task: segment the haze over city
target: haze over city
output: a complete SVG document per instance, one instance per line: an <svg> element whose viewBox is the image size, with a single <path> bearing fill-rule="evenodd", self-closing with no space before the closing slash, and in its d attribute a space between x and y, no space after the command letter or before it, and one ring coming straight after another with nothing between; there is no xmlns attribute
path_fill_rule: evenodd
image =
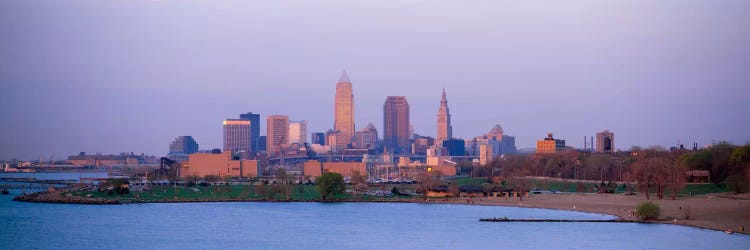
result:
<svg viewBox="0 0 750 250"><path fill-rule="evenodd" d="M127 2L2 1L0 5L0 113L0 159L32 159L53 154L61 158L82 151L108 153L132 152L163 156L170 141L179 135L192 135L203 149L222 148L222 120L247 112L261 113L262 119L271 114L287 115L294 120L308 120L308 133L323 132L333 127L335 87L342 70L347 70L353 86L356 130L372 123L382 132L385 96L407 96L415 133L436 136L435 121L443 85L449 99L454 137L471 138L488 132L496 123L502 125L506 133L515 136L518 149L531 148L548 133L568 141L568 146L583 147L583 138L607 128L617 134L617 149L652 145L675 146L676 140L703 145L722 140L738 144L749 142L750 70L749 2L745 1L627 1L481 1L470 3L456 1L264 2L133 1Z"/></svg>

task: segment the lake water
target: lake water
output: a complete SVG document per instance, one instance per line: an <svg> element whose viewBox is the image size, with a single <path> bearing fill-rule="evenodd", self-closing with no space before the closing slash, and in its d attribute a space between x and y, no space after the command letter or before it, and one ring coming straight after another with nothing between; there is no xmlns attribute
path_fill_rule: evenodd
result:
<svg viewBox="0 0 750 250"><path fill-rule="evenodd" d="M478 222L479 218L493 217L571 219L608 219L613 217L605 215L555 210L503 207L455 205L378 203L199 203L120 205L85 205L24 203L11 201L12 195L0 196L0 249L213 249L217 248L232 249L246 248L255 249L466 249L750 249L750 236L725 234L721 232L671 225L620 223L500 223Z"/></svg>

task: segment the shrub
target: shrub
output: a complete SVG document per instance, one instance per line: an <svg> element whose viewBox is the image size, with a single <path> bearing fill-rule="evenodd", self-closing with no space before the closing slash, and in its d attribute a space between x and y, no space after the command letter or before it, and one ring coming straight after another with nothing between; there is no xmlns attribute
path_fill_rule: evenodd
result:
<svg viewBox="0 0 750 250"><path fill-rule="evenodd" d="M643 202L637 206L636 210L636 214L643 220L653 220L658 218L660 214L660 208L657 204L650 202Z"/></svg>
<svg viewBox="0 0 750 250"><path fill-rule="evenodd" d="M736 174L731 176L726 179L727 184L729 185L730 189L736 193L743 193L748 192L749 187L748 182L744 176L740 174Z"/></svg>

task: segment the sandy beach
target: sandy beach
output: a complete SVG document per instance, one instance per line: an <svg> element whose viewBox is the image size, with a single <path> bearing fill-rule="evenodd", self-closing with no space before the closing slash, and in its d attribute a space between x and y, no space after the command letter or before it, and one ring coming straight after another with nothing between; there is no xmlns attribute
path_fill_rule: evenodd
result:
<svg viewBox="0 0 750 250"><path fill-rule="evenodd" d="M724 231L728 229L738 233L750 234L750 195L709 194L689 197L679 197L675 200L667 199L662 200L654 199L648 200L659 205L661 209L660 221L664 223L683 225ZM639 220L631 212L639 203L646 201L645 196L636 195L608 194L553 194L533 195L525 198L521 201L517 198L474 198L469 200L465 198L447 199L430 199L429 202L440 203L483 205L492 205L537 208L558 209L605 214L614 215L626 220ZM685 219L686 211L689 211L689 218ZM744 232L740 229L744 226Z"/></svg>

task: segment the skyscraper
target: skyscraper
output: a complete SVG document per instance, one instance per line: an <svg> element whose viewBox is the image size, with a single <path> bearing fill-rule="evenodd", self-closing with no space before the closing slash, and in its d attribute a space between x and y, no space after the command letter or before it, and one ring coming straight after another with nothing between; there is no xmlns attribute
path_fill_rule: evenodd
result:
<svg viewBox="0 0 750 250"><path fill-rule="evenodd" d="M251 151L251 126L250 128L251 121L243 119L227 119L223 121L223 151L231 151L234 153L241 153L243 159L248 159Z"/></svg>
<svg viewBox="0 0 750 250"><path fill-rule="evenodd" d="M345 70L341 76L336 85L335 106L335 110L334 130L339 131L342 135L342 137L347 138L346 144L350 143L355 131L354 118L354 108L352 84Z"/></svg>
<svg viewBox="0 0 750 250"><path fill-rule="evenodd" d="M240 114L240 119L249 120L250 122L250 129L251 133L250 138L250 151L253 152L260 151L258 148L258 142L260 134L260 114L253 114L251 111L250 113Z"/></svg>
<svg viewBox="0 0 750 250"><path fill-rule="evenodd" d="M288 116L278 115L272 115L267 117L267 123L266 146L266 151L268 155L273 156L280 152L281 147L288 145L289 139L288 131L289 127L289 121Z"/></svg>
<svg viewBox="0 0 750 250"><path fill-rule="evenodd" d="M410 126L409 115L409 105L405 96L388 96L384 105L384 142L385 146L389 152L398 153L406 153L410 152L409 131L410 133L409 124Z"/></svg>
<svg viewBox="0 0 750 250"><path fill-rule="evenodd" d="M445 89L443 87L441 103L437 116L437 140L440 141L446 140L452 138L452 134L451 117L449 111L446 95Z"/></svg>
<svg viewBox="0 0 750 250"><path fill-rule="evenodd" d="M188 159L188 155L198 152L199 146L195 140L190 136L179 136L172 141L170 145L170 149L167 158L180 162Z"/></svg>
<svg viewBox="0 0 750 250"><path fill-rule="evenodd" d="M307 124L305 120L300 120L302 121L289 121L289 143L291 144L295 143L300 144L306 143L307 141Z"/></svg>
<svg viewBox="0 0 750 250"><path fill-rule="evenodd" d="M199 146L197 142L190 136L179 136L174 139L170 145L170 149L169 153L172 154L172 153L191 154L199 151Z"/></svg>

